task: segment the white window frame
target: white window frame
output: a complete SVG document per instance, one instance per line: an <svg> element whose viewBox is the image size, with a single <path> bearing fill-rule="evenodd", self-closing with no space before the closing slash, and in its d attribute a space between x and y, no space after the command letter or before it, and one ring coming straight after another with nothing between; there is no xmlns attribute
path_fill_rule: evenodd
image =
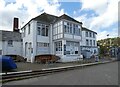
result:
<svg viewBox="0 0 120 87"><path fill-rule="evenodd" d="M55 50L56 54L62 54L62 49L63 51L62 46L62 41L57 41L59 42L55 42Z"/></svg>
<svg viewBox="0 0 120 87"><path fill-rule="evenodd" d="M41 23L37 22L37 35L45 36L48 37L49 35L49 26ZM38 28L39 28L39 29L38 30Z"/></svg>

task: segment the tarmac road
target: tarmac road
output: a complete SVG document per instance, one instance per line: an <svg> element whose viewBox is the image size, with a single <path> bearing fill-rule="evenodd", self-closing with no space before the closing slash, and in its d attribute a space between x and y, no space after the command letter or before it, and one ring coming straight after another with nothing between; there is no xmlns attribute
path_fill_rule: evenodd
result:
<svg viewBox="0 0 120 87"><path fill-rule="evenodd" d="M35 78L27 79L18 81L14 81L3 84L6 85L118 85L118 62L114 62L110 63L98 65L94 65L94 66L87 67L80 69L73 70L61 72L52 74L45 76L43 76Z"/></svg>

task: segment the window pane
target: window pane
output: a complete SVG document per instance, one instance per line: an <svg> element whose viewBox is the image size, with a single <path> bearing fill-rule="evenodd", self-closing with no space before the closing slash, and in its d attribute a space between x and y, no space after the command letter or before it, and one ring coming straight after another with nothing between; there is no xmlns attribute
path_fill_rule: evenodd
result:
<svg viewBox="0 0 120 87"><path fill-rule="evenodd" d="M13 41L11 40L8 41L8 46L13 46Z"/></svg>

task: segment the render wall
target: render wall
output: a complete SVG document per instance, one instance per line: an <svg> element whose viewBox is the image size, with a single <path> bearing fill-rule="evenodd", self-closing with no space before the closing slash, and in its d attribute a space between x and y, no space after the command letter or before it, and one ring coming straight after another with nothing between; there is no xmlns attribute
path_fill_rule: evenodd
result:
<svg viewBox="0 0 120 87"><path fill-rule="evenodd" d="M6 41L2 41L2 55L18 55L22 56L22 43L21 42L13 41L13 46L8 46L8 42ZM1 43L0 42L0 44L1 44Z"/></svg>

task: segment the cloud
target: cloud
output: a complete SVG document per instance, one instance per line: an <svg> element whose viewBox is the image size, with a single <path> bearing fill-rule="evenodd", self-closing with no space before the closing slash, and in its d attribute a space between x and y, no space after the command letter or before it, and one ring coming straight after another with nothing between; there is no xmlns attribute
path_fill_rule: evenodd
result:
<svg viewBox="0 0 120 87"><path fill-rule="evenodd" d="M83 26L85 26L90 29L98 32L99 35L97 36L100 38L105 38L104 36L108 33L112 33L108 31L110 31L110 29L107 29L111 26L114 26L114 24L118 23L118 1L120 0L88 0L90 1L86 0L80 0L80 1L82 4L82 9L81 7L80 12L85 11L86 11L86 13L82 15L75 17L78 21L82 21L83 22ZM91 10L95 13L95 15L88 17L88 15L92 15L88 12ZM117 31L117 29L116 25L114 29L116 29ZM103 31L102 32L99 30L103 29ZM116 34L115 35L117 36L117 33L115 32Z"/></svg>
<svg viewBox="0 0 120 87"><path fill-rule="evenodd" d="M90 1L86 0L80 0L81 3L82 1L82 6L81 10L87 10L92 9L93 10L98 14L103 14L101 13L105 12L106 9L103 9L107 7L107 3L109 3L107 1L109 0L88 0Z"/></svg>
<svg viewBox="0 0 120 87"><path fill-rule="evenodd" d="M104 8L107 10L102 14L101 14L97 17L95 17L93 21L92 20L90 28L96 28L94 27L99 26L103 28L109 27L109 26L118 21L118 2L116 1L111 0L109 3L107 8Z"/></svg>
<svg viewBox="0 0 120 87"><path fill-rule="evenodd" d="M23 21L25 23L27 22L32 18L37 16L44 12L51 14L58 15L60 15L64 13L64 9L60 9L60 5L57 0L50 1L46 0L40 1L42 0L16 0L16 2L5 2L4 0L0 0L0 18L3 20L0 20L0 29L3 30L12 30L12 22L14 17L18 17L20 20L20 25L23 26L21 25Z"/></svg>

